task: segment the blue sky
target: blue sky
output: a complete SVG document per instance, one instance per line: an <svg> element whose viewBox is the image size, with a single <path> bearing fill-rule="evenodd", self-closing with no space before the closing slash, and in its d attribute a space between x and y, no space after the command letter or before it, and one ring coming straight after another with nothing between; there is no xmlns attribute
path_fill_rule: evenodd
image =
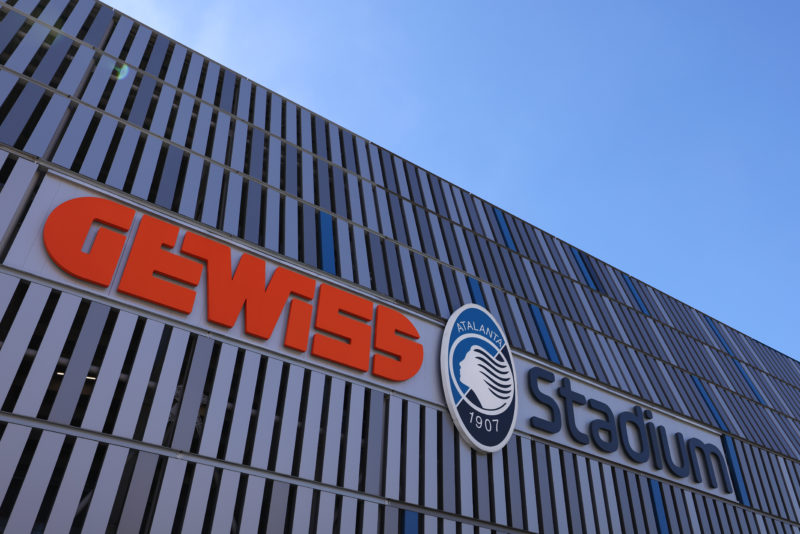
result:
<svg viewBox="0 0 800 534"><path fill-rule="evenodd" d="M800 299L800 216L796 207L800 193L800 51L800 3L793 1L738 2L633 1L599 2L502 1L497 3L441 1L431 2L236 2L111 0L113 6L252 79L702 311L787 354L800 359L797 303Z"/></svg>

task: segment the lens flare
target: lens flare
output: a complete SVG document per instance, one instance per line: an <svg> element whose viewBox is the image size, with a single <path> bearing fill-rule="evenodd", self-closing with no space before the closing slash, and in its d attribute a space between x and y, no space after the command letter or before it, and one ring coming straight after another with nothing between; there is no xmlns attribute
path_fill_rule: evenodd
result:
<svg viewBox="0 0 800 534"><path fill-rule="evenodd" d="M113 77L117 80L121 80L125 78L128 74L130 69L126 63L118 67L114 67L113 73Z"/></svg>

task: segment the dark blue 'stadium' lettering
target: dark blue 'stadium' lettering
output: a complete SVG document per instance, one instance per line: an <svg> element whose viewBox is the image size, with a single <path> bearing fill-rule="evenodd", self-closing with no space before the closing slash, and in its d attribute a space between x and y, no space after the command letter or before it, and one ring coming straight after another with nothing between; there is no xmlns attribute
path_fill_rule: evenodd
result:
<svg viewBox="0 0 800 534"><path fill-rule="evenodd" d="M608 405L598 400L589 398L574 390L569 378L561 378L556 393L561 402L561 408L555 399L541 390L540 383L554 383L556 378L553 372L534 366L528 373L528 383L530 391L536 401L545 407L545 417L530 417L530 425L537 430L550 434L558 433L565 427L570 436L580 445L592 444L598 449L606 453L611 453L621 448L627 458L638 465L650 462L653 469L660 470L664 469L680 479L691 475L694 482L699 483L705 478L710 489L719 487L717 472L725 492L729 493L733 491L725 457L718 447L695 438L686 439L681 432L676 432L670 439L664 426L657 426L652 421L653 413L636 405L631 410L615 414ZM576 423L575 410L590 410L596 417L589 424L587 429L580 429Z"/></svg>

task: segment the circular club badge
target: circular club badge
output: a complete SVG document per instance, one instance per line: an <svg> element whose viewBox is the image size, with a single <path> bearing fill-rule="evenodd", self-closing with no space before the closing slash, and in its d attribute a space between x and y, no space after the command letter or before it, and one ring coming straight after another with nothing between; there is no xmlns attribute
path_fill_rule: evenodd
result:
<svg viewBox="0 0 800 534"><path fill-rule="evenodd" d="M515 426L517 413L517 390L515 369L506 338L499 324L487 310L475 304L467 304L455 311L448 320L443 336L441 348L441 371L444 392L451 415L464 439L478 450L489 453L499 450L508 442Z"/></svg>

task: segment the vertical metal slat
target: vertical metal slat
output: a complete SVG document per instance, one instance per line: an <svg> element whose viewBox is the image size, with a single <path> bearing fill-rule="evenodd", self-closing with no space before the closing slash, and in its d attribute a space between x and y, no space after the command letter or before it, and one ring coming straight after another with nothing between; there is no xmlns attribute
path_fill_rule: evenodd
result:
<svg viewBox="0 0 800 534"><path fill-rule="evenodd" d="M22 361L48 297L50 293L50 289L38 284L30 284L22 303L14 319L8 334L0 349L0 365L3 370L0 374L0 405L4 400L11 387L18 369Z"/></svg>
<svg viewBox="0 0 800 534"><path fill-rule="evenodd" d="M89 475L89 471L96 452L98 443L95 441L78 438L74 446L51 510L45 530L45 534L56 534L64 531L65 523L75 516L82 494L82 490Z"/></svg>
<svg viewBox="0 0 800 534"><path fill-rule="evenodd" d="M147 320L132 368L129 374L124 396L119 410L113 434L132 439L136 427L149 380L164 327L163 323L152 320Z"/></svg>
<svg viewBox="0 0 800 534"><path fill-rule="evenodd" d="M31 532L46 490L65 438L65 434L44 431L38 443L37 447L5 528L5 532Z"/></svg>

